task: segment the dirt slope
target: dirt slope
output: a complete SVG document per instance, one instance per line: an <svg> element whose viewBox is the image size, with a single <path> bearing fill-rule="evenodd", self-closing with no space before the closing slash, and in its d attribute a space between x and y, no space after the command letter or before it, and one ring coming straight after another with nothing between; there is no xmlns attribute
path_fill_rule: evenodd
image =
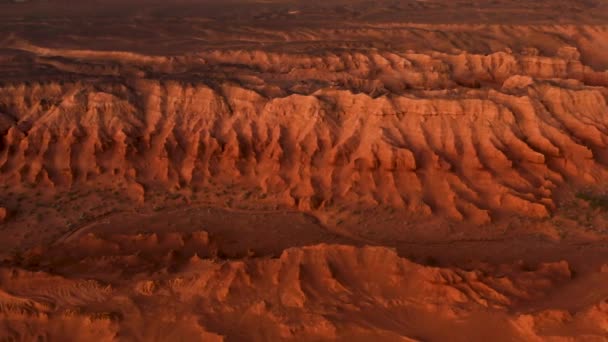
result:
<svg viewBox="0 0 608 342"><path fill-rule="evenodd" d="M61 1L0 4L0 340L212 340L343 340L431 341L460 340L599 341L608 339L607 245L608 201L608 7L601 1L428 1L389 2L183 1L173 4L145 1L69 4Z"/></svg>

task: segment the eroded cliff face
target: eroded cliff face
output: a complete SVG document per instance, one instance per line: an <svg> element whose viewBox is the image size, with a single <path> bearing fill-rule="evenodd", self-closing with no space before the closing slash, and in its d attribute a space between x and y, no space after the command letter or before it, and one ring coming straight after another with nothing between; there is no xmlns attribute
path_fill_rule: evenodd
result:
<svg viewBox="0 0 608 342"><path fill-rule="evenodd" d="M574 315L564 310L535 308L531 313L511 312L522 303L542 302L554 288L571 284L573 275L567 262L544 263L532 270L520 265L487 266L483 269L471 271L423 266L399 257L393 250L382 247L359 248L340 245L321 245L285 250L277 259L248 259L236 261L208 259L215 254L214 242L205 231L189 234L124 234L108 236L90 234L46 250L32 250L24 256L21 267L61 265L52 271L61 274L71 274L69 278L43 272L33 272L10 268L0 268L0 307L1 327L23 332L23 340L44 336L50 340L61 339L69 331L73 339L120 340L158 340L181 339L208 341L235 340L343 340L348 339L417 340L422 336L436 340L452 339L461 340L490 338L499 330L503 339L542 340L548 338L600 338L605 332L606 303L588 297L580 302L581 310ZM133 281L117 281L128 278Z"/></svg>
<svg viewBox="0 0 608 342"><path fill-rule="evenodd" d="M175 1L138 0L71 3L61 1L0 4L0 340L199 341L320 341L440 341L449 340L604 341L608 335L608 234L608 167L608 7L601 1L535 1L525 5L509 0L476 3L468 0L384 1Z"/></svg>
<svg viewBox="0 0 608 342"><path fill-rule="evenodd" d="M486 55L464 53L456 55L380 51L327 53L317 56L257 51L214 51L187 57L168 58L35 48L26 46L42 56L35 63L54 66L62 72L78 71L81 79L20 82L5 81L0 89L3 141L0 156L0 178L7 184L29 184L60 187L103 180L122 179L134 185L140 198L151 185L171 188L194 187L214 182L244 185L258 189L282 203L305 210L318 209L340 202L368 206L384 204L426 215L439 214L453 219L486 222L503 213L545 218L554 208L554 190L567 185L577 187L605 182L608 107L606 103L608 74L583 65L576 47L562 47L556 57L543 57L528 49L524 55L504 51Z"/></svg>

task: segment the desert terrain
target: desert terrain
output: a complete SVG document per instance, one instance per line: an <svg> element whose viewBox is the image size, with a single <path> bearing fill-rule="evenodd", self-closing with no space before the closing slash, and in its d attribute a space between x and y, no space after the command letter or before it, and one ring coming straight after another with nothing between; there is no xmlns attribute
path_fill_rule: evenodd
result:
<svg viewBox="0 0 608 342"><path fill-rule="evenodd" d="M601 0L434 0L324 1L268 0L94 1L0 1L0 341L608 341L608 2Z"/></svg>

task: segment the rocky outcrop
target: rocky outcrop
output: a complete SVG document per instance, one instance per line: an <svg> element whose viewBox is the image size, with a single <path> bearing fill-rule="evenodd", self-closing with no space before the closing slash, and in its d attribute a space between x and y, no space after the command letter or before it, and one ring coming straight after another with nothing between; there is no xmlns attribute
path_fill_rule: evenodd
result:
<svg viewBox="0 0 608 342"><path fill-rule="evenodd" d="M358 29L342 24L333 29L315 25L306 30L296 26L283 29L241 26L222 30L206 22L191 22L183 42L198 41L172 54L155 54L135 44L124 50L92 49L78 34L76 49L69 42L46 47L15 34L7 37L0 96L0 182L65 187L81 184L128 182L128 193L135 201L145 201L147 189L236 185L257 190L272 201L304 210L315 210L342 203L352 206L386 205L423 216L431 214L480 223L505 215L519 214L531 217L546 217L555 207L555 191L603 183L607 179L606 166L608 73L602 70L608 60L590 44L606 45L605 27L594 25L441 25L405 23L369 23ZM251 45L251 36L267 45ZM198 27L204 39L192 36ZM519 36L537 37L522 43ZM272 47L279 43L289 47L281 50ZM238 48L225 42L238 40ZM141 27L151 24L143 17Z"/></svg>
<svg viewBox="0 0 608 342"><path fill-rule="evenodd" d="M28 183L62 187L99 180L122 179L139 186L136 196L141 199L147 186L188 187L213 182L236 183L259 188L283 202L307 210L343 201L365 205L386 204L411 211L444 214L452 218L486 221L495 213L517 213L537 217L545 216L554 206L552 199L553 190L563 184L588 185L606 180L605 155L608 105L602 88L515 75L505 79L500 89L475 89L460 87L450 90L429 90L387 94L376 97L350 90L323 88L311 93L269 97L242 86L226 83L215 89L205 84L177 81L139 80L132 84L106 81L94 85L83 81L68 83L51 82L6 85L0 89L4 125L0 159L0 178L6 184Z"/></svg>
<svg viewBox="0 0 608 342"><path fill-rule="evenodd" d="M562 327L579 324L582 332L599 337L605 304L592 305L581 314L571 315L565 311L552 311L562 319L553 319L550 312L532 311L522 315L508 314L512 307L541 300L554 288L568 283L573 277L567 262L543 263L533 270L524 271L517 265L506 265L493 269L471 271L423 266L399 257L393 250L382 247L359 248L339 245L319 245L285 250L278 259L258 258L231 261L205 258L213 243L203 231L190 234L150 234L102 236L90 235L46 249L32 250L21 257L22 267L53 267L54 272L70 276L56 276L43 271L32 272L17 268L0 268L0 337L22 339L42 334L52 339L61 335L68 328L75 339L162 339L174 337L198 340L234 339L246 335L253 338L288 339L340 339L350 335L383 339L402 337L441 339L452 333L473 338L481 332L473 322L489 320L500 326L502 333L515 339L569 335ZM440 325L450 329L428 329L426 325L434 327ZM418 323L415 330L411 325L412 319ZM100 280L84 280L92 277Z"/></svg>

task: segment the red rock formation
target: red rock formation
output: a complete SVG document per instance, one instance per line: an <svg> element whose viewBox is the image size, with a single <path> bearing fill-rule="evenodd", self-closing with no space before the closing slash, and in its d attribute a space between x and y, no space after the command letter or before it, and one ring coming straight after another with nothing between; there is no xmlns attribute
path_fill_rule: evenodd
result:
<svg viewBox="0 0 608 342"><path fill-rule="evenodd" d="M227 2L186 0L172 3L149 0L80 2L34 0L19 4L0 1L0 279L0 340L196 341L361 340L365 341L604 340L608 335L606 222L608 167L608 7L601 1L419 1Z"/></svg>

